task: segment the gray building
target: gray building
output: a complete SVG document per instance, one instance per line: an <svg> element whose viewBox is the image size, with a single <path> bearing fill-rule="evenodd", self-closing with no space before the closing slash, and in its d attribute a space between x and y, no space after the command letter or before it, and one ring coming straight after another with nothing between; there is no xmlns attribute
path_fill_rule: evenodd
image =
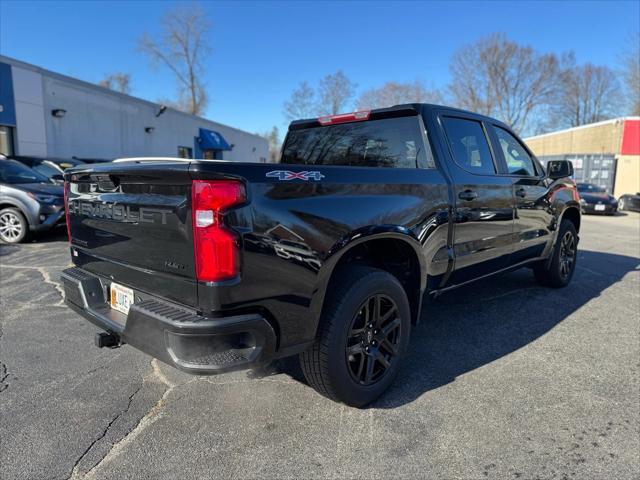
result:
<svg viewBox="0 0 640 480"><path fill-rule="evenodd" d="M42 157L113 158L147 156L222 159L231 161L268 162L268 143L263 137L185 113L37 67L5 56L0 56L0 153Z"/></svg>

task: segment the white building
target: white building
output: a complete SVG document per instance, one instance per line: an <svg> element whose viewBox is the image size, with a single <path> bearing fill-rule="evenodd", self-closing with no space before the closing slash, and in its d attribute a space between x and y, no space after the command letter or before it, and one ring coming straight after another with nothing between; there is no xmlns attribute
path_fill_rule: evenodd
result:
<svg viewBox="0 0 640 480"><path fill-rule="evenodd" d="M219 159L250 162L266 162L268 158L268 142L262 137L150 102L56 73L0 55L0 153L11 155L115 159L119 157L152 156Z"/></svg>

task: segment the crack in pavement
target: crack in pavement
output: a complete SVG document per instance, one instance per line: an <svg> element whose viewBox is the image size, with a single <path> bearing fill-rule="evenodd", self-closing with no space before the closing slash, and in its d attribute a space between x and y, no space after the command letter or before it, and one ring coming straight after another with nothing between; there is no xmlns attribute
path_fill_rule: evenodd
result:
<svg viewBox="0 0 640 480"><path fill-rule="evenodd" d="M135 395L141 390L144 382L129 396L127 406L111 419L103 430L89 445L75 462L70 475L68 478L71 479L79 478L79 464L96 444L97 443L104 438L115 422L130 409Z"/></svg>
<svg viewBox="0 0 640 480"><path fill-rule="evenodd" d="M168 379L160 369L157 359L151 360L152 371L148 376L143 379L143 383L141 387L148 381L157 380L167 387L158 401L143 415L134 428L127 433L118 441L113 444L111 448L100 461L95 464L84 476L85 479L94 479L98 470L108 464L121 454L124 448L134 440L145 430L161 417L162 409L166 404L166 400L177 385L185 385L193 381L193 379L183 384L175 384ZM69 480L79 478L79 475L72 475Z"/></svg>
<svg viewBox="0 0 640 480"><path fill-rule="evenodd" d="M9 383L6 381L10 375L7 366L4 362L0 361L0 393L7 389L9 387ZM0 341L2 340L3 334L3 326L0 322Z"/></svg>
<svg viewBox="0 0 640 480"><path fill-rule="evenodd" d="M40 273L43 277L45 283L51 285L60 294L61 299L56 303L49 306L64 306L64 302L65 298L64 291L60 283L55 281L51 279L50 274L44 269L49 268L63 268L65 267L55 266L40 267L34 266L10 265L2 265L1 268L5 268L17 270L22 269L30 270L34 270Z"/></svg>
<svg viewBox="0 0 640 480"><path fill-rule="evenodd" d="M63 307L65 298L64 291L59 283L52 280L50 274L44 269L49 268L57 268L56 266L48 267L23 266L19 265L9 265L3 264L0 268L4 269L21 270L19 269L28 270L35 270L41 274L45 283L52 286L56 292L57 291L60 296L60 300L56 303L48 306L51 307ZM7 366L4 362L0 361L0 393L4 391L9 387L9 383L6 381L10 375ZM0 341L2 338L2 327L0 324ZM25 303L28 305L36 305L29 302Z"/></svg>
<svg viewBox="0 0 640 480"><path fill-rule="evenodd" d="M0 393L7 389L9 387L9 383L6 381L10 374L9 373L7 369L7 365L2 362L0 362Z"/></svg>

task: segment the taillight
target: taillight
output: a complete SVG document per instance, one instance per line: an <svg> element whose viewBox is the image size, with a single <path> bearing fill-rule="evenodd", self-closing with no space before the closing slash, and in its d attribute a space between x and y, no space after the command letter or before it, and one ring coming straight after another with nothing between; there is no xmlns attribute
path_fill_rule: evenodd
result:
<svg viewBox="0 0 640 480"><path fill-rule="evenodd" d="M318 122L323 125L328 125L351 122L368 120L370 115L370 111L359 111L355 112L328 116L318 117Z"/></svg>
<svg viewBox="0 0 640 480"><path fill-rule="evenodd" d="M214 282L235 278L239 272L239 251L237 234L223 224L223 214L225 210L246 200L245 189L243 183L233 180L194 180L192 184L192 213L196 277L198 281Z"/></svg>
<svg viewBox="0 0 640 480"><path fill-rule="evenodd" d="M65 212L66 226L68 237L69 244L71 242L71 231L69 213L68 200L69 202L69 193L70 185L68 181L65 181L63 190L64 194L64 204Z"/></svg>

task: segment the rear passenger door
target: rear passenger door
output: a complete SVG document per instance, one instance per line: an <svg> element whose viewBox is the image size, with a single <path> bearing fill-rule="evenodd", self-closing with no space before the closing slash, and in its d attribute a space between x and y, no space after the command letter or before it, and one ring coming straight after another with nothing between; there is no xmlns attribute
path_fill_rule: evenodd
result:
<svg viewBox="0 0 640 480"><path fill-rule="evenodd" d="M503 125L491 124L491 132L495 150L502 164L503 175L509 178L514 192L515 208L513 251L511 263L516 264L529 259L541 256L551 237L550 233L554 227L554 217L552 213L548 187L541 166L534 160L533 156L519 139Z"/></svg>
<svg viewBox="0 0 640 480"><path fill-rule="evenodd" d="M488 126L478 117L445 111L439 115L439 120L445 135L450 156L449 167L453 183L455 207L454 212L454 242L455 268L448 282L452 286L501 270L507 266L512 248L512 237L514 225L514 204L512 180L498 175L498 162L488 137Z"/></svg>

